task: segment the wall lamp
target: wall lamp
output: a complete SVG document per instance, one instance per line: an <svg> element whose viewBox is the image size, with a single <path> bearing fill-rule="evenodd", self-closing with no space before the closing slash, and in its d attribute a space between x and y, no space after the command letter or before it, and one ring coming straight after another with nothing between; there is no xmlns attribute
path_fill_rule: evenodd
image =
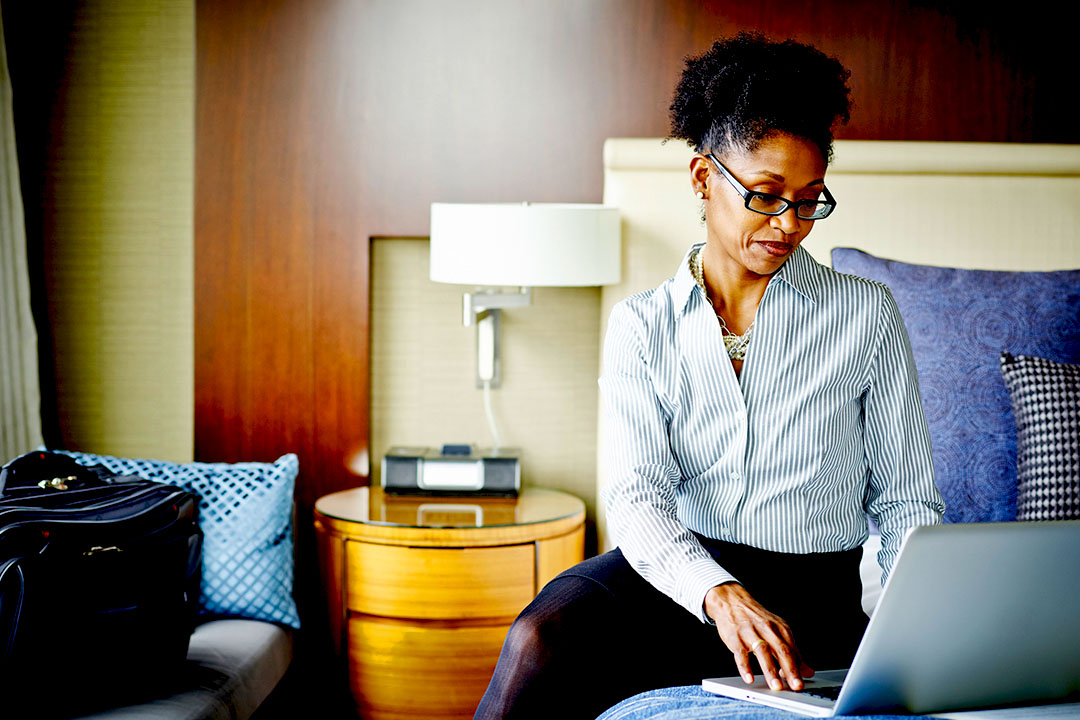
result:
<svg viewBox="0 0 1080 720"><path fill-rule="evenodd" d="M500 316L502 309L531 305L531 287L563 287L594 286L619 283L621 272L620 226L617 208L593 204L500 203L433 203L431 207L430 253L430 280L475 287L463 295L463 325L476 327L476 386L487 391L501 385ZM518 288L507 293L508 286Z"/></svg>

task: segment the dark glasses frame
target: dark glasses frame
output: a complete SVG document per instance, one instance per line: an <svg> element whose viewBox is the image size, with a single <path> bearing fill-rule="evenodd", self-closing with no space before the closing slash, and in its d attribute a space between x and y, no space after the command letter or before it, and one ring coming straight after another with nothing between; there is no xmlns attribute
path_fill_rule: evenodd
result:
<svg viewBox="0 0 1080 720"><path fill-rule="evenodd" d="M789 209L794 208L797 218L805 220L819 220L828 217L836 207L836 201L827 188L822 185L825 200L789 200L781 196L749 190L742 185L731 173L711 152L704 156L711 161L744 199L746 208L756 213L771 216L781 215ZM765 211L751 207L754 198L761 198L767 201L781 202L781 206L779 210L772 212ZM819 208L816 214L809 216L802 215L799 210L804 207L810 207Z"/></svg>

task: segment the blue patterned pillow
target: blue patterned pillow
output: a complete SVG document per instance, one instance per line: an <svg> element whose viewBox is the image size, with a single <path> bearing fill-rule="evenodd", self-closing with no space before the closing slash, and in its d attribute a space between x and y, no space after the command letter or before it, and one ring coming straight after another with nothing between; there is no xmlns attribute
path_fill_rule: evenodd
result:
<svg viewBox="0 0 1080 720"><path fill-rule="evenodd" d="M1009 395L1000 374L999 359L1002 350L1070 363L1080 362L1080 270L1040 272L1008 272L955 269L910 264L878 258L855 249L837 248L831 254L835 270L880 281L891 288L910 336L933 447L936 482L946 502L947 522L999 521L1016 519L1017 442Z"/></svg>
<svg viewBox="0 0 1080 720"><path fill-rule="evenodd" d="M100 464L118 474L133 475L178 486L199 496L200 525L204 533L202 581L199 602L200 614L230 616L277 622L299 629L299 619L293 596L293 551L292 518L293 492L299 466L296 454L286 454L273 463L197 463L181 464L153 460L121 458L57 450L71 456L84 465Z"/></svg>

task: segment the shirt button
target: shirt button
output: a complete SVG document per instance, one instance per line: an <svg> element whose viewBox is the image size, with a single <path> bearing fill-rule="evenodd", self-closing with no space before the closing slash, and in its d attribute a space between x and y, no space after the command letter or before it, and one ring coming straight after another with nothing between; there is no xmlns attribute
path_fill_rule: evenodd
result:
<svg viewBox="0 0 1080 720"><path fill-rule="evenodd" d="M740 479L740 475L737 471L732 471L730 474L730 479L734 481L736 481Z"/></svg>

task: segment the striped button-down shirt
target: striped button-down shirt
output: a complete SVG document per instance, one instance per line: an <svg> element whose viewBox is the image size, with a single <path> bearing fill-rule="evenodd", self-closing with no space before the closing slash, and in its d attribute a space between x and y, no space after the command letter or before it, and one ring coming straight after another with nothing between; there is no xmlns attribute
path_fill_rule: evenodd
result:
<svg viewBox="0 0 1080 720"><path fill-rule="evenodd" d="M883 538L878 560L886 576L896 557L904 531L911 526L939 523L945 506L934 484L929 439L908 338L895 302L885 285L823 268L799 247L770 280L756 313L754 333L740 375L734 373L713 308L691 274L687 255L674 277L657 288L625 299L612 310L604 348L605 369L600 381L604 408L607 481L602 494L612 535L628 560L644 578L704 621L703 599L711 587L737 579L720 567L691 533L785 553L835 552L856 548L868 538L867 514L877 522Z"/></svg>

